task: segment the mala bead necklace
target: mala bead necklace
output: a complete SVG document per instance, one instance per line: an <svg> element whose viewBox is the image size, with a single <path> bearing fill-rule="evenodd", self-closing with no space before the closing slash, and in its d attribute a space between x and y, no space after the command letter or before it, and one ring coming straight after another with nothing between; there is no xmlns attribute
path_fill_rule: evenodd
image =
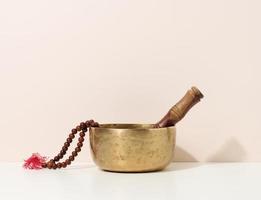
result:
<svg viewBox="0 0 261 200"><path fill-rule="evenodd" d="M99 127L99 124L93 120L89 120L85 122L81 122L79 125L72 129L61 150L54 158L49 160L50 161L46 161L46 157L42 157L39 153L34 153L31 157L26 160L23 166L27 169L42 169L40 168L56 169L65 168L73 162L77 156L79 152L80 152L83 145L85 134L91 126L92 127ZM58 162L66 155L68 148L69 148L77 133L79 133L79 136L77 146L71 154L66 160L62 162Z"/></svg>

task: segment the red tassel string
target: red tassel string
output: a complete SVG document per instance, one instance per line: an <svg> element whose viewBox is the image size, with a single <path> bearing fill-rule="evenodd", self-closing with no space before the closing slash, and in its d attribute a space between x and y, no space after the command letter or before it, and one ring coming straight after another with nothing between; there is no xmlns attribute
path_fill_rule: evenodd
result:
<svg viewBox="0 0 261 200"><path fill-rule="evenodd" d="M38 153L33 153L31 157L30 157L26 160L24 160L25 164L24 162L23 167L26 169L42 169L42 166L45 162L46 164L47 158L48 157L44 157L42 156Z"/></svg>

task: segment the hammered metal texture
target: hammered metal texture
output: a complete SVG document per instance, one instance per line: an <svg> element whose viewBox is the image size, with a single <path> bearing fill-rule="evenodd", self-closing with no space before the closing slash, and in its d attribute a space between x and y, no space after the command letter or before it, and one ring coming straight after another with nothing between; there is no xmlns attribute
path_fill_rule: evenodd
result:
<svg viewBox="0 0 261 200"><path fill-rule="evenodd" d="M174 153L176 130L174 126L165 128L153 128L153 125L147 124L101 124L100 127L94 127L90 128L90 142L91 152L94 162L103 170L119 172L140 172L155 171L164 169L171 161Z"/></svg>

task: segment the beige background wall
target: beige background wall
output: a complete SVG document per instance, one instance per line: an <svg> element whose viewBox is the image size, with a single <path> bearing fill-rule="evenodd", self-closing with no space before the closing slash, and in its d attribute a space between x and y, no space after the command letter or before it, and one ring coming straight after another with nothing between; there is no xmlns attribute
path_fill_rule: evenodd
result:
<svg viewBox="0 0 261 200"><path fill-rule="evenodd" d="M36 1L32 0L0 1L0 142L0 161L20 161L35 151L51 156L58 152L72 126L83 120L93 118L100 122L155 122L180 98L191 85L197 85L205 95L205 99L189 113L189 114L178 126L176 161L261 161L261 125L260 120L261 56L260 0L221 0L217 1L203 0L196 1L190 0L112 0L108 1L86 0L79 1L57 0ZM78 161L90 161L89 150L87 144Z"/></svg>

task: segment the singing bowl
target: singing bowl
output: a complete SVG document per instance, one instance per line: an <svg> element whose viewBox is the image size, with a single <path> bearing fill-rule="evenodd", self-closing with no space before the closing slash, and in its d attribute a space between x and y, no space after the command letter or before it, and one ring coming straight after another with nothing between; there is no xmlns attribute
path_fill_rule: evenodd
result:
<svg viewBox="0 0 261 200"><path fill-rule="evenodd" d="M175 146L176 130L174 126L163 128L153 128L153 124L102 124L98 127L91 127L89 136L90 138L90 148L92 157L97 166L103 170L118 172L141 172L156 171L164 169L172 160Z"/></svg>

